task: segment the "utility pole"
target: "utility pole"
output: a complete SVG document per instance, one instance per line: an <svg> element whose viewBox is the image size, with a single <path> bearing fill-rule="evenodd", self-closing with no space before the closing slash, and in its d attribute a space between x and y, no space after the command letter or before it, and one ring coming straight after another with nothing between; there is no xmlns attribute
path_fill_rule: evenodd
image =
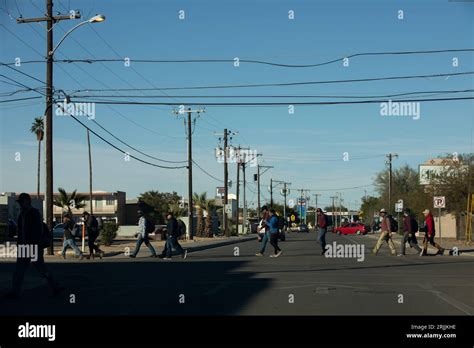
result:
<svg viewBox="0 0 474 348"><path fill-rule="evenodd" d="M187 111L187 129L186 133L187 137L188 166L188 220L187 239L192 240L194 231L193 210L193 196L192 173L192 161L193 163L192 154L192 132L193 134L192 126L192 113L202 113L206 110L199 109L193 110L189 107ZM175 114L180 115L185 113L184 109L180 109L179 111L174 111Z"/></svg>
<svg viewBox="0 0 474 348"><path fill-rule="evenodd" d="M237 207L236 232L238 236L239 228L239 197L240 177L240 161L238 158L237 163L237 178L236 193Z"/></svg>
<svg viewBox="0 0 474 348"><path fill-rule="evenodd" d="M52 122L53 96L53 30L55 23L64 20L77 19L81 18L80 12L76 11L69 15L63 15L53 16L53 0L46 0L46 16L34 18L17 18L17 24L40 22L47 22L46 30L47 30L46 68L46 106L44 131L45 143L45 178L46 182L45 189L45 221L51 231L53 227L53 126ZM51 236L50 246L48 249L49 256L54 254L54 248L53 237Z"/></svg>
<svg viewBox="0 0 474 348"><path fill-rule="evenodd" d="M273 208L273 181L271 177L270 182L270 207Z"/></svg>
<svg viewBox="0 0 474 348"><path fill-rule="evenodd" d="M260 218L261 206L261 202L260 198L261 192L260 185L261 179L260 181L261 175L263 175L268 170L273 168L273 166L263 166L258 164L257 167L257 189L258 201L257 212L258 218ZM261 168L266 169L262 172L260 172L260 171Z"/></svg>
<svg viewBox="0 0 474 348"><path fill-rule="evenodd" d="M390 212L392 208L392 162L393 158L398 158L398 154L394 154L390 153L385 156L388 158L387 162L386 162L389 166L389 176L388 195L389 204L388 211Z"/></svg>
<svg viewBox="0 0 474 348"><path fill-rule="evenodd" d="M335 213L334 215L335 207L335 199L338 197L334 196L331 196L330 198L332 201L332 214L333 226L336 228L337 227L335 223L336 222L335 219Z"/></svg>
<svg viewBox="0 0 474 348"><path fill-rule="evenodd" d="M92 181L92 161L91 154L90 137L90 133L88 128L87 131L87 139L88 147L89 167L89 191L90 199L89 197L90 203L90 214L92 217L93 213L93 202L92 204L93 198L93 193L92 186L93 188Z"/></svg>
<svg viewBox="0 0 474 348"><path fill-rule="evenodd" d="M224 232L227 237L231 236L230 235L228 227L228 218L226 210L228 203L228 156L227 158L228 152L228 133L227 129L224 129L224 188L225 186L224 193L224 213L223 218L224 228Z"/></svg>
<svg viewBox="0 0 474 348"><path fill-rule="evenodd" d="M316 229L317 221L317 216L318 200L318 196L321 196L321 194L313 194L314 197L315 195L315 227Z"/></svg>
<svg viewBox="0 0 474 348"><path fill-rule="evenodd" d="M243 227L242 231L244 235L245 234L247 233L247 213L246 194L246 176L245 172L246 166L246 157L244 153L244 160L241 165L242 166L243 182Z"/></svg>

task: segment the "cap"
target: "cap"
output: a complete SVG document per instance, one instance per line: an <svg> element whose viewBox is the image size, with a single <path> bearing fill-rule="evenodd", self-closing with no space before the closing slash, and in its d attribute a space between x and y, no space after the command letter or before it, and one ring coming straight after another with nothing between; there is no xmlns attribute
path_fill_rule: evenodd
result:
<svg viewBox="0 0 474 348"><path fill-rule="evenodd" d="M423 214L429 214L430 212L430 210L429 209L425 209L423 212Z"/></svg>
<svg viewBox="0 0 474 348"><path fill-rule="evenodd" d="M382 213L386 213L386 211L383 207L379 212Z"/></svg>

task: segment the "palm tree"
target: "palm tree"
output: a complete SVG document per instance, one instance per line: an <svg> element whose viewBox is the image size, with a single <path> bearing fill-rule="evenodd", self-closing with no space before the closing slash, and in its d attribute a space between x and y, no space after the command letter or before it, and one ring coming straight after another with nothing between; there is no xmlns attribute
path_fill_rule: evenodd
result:
<svg viewBox="0 0 474 348"><path fill-rule="evenodd" d="M36 118L35 118L30 129L31 134L32 133L37 135L36 136L38 143L38 153L37 174L37 198L39 198L40 192L40 174L41 152L41 141L43 140L44 134L44 123L43 118L39 117L38 117Z"/></svg>
<svg viewBox="0 0 474 348"><path fill-rule="evenodd" d="M59 193L59 197L53 199L53 205L60 207L64 210L69 214L73 214L71 208L78 209L86 207L84 202L85 197L77 194L75 189L70 195L62 188L58 188Z"/></svg>
<svg viewBox="0 0 474 348"><path fill-rule="evenodd" d="M207 198L207 193L205 192L200 194L196 193L193 194L193 198L194 206L197 210L197 223L196 232L197 236L203 236L205 226L204 225L204 221L203 210L205 209Z"/></svg>
<svg viewBox="0 0 474 348"><path fill-rule="evenodd" d="M176 218L182 217L186 215L187 211L185 208L181 208L179 204L180 203L172 203L168 205L168 209L173 215Z"/></svg>
<svg viewBox="0 0 474 348"><path fill-rule="evenodd" d="M205 203L205 209L207 213L206 219L205 222L205 233L207 237L211 237L213 236L212 231L212 216L214 212L215 206L215 200L213 199L207 199Z"/></svg>

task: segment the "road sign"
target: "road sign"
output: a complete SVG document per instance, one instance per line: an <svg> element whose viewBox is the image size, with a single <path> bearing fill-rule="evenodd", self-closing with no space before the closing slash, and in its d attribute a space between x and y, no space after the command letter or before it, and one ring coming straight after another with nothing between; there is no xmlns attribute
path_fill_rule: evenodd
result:
<svg viewBox="0 0 474 348"><path fill-rule="evenodd" d="M230 214L232 214L232 204L226 204L225 207L225 213Z"/></svg>
<svg viewBox="0 0 474 348"><path fill-rule="evenodd" d="M434 208L445 208L446 201L445 200L445 196L436 196L434 197L433 198Z"/></svg>
<svg viewBox="0 0 474 348"><path fill-rule="evenodd" d="M403 200L399 199L395 205L395 212L400 213L403 211Z"/></svg>
<svg viewBox="0 0 474 348"><path fill-rule="evenodd" d="M295 201L292 199L291 198L288 202L289 208L292 209L293 209L295 205Z"/></svg>

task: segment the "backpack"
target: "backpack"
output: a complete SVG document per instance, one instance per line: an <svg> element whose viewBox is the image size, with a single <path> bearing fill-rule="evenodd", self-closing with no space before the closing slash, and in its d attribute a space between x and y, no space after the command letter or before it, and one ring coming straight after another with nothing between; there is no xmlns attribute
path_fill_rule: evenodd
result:
<svg viewBox="0 0 474 348"><path fill-rule="evenodd" d="M180 237L186 233L186 226L184 222L182 220L178 219L177 222L177 237Z"/></svg>
<svg viewBox="0 0 474 348"><path fill-rule="evenodd" d="M50 230L45 222L42 222L42 232L40 240L39 247L42 249L50 247L52 235Z"/></svg>
<svg viewBox="0 0 474 348"><path fill-rule="evenodd" d="M392 215L388 215L387 218L389 219L391 228L391 232L398 232L398 224L397 220L394 219Z"/></svg>
<svg viewBox="0 0 474 348"><path fill-rule="evenodd" d="M279 230L283 230L285 225L285 221L283 217L282 216L278 216L278 228Z"/></svg>
<svg viewBox="0 0 474 348"><path fill-rule="evenodd" d="M153 223L148 219L145 218L145 232L146 234L153 233L155 229L155 227Z"/></svg>
<svg viewBox="0 0 474 348"><path fill-rule="evenodd" d="M419 227L418 224L417 220L415 218L411 217L411 229L413 230L409 232L414 233L418 232Z"/></svg>

